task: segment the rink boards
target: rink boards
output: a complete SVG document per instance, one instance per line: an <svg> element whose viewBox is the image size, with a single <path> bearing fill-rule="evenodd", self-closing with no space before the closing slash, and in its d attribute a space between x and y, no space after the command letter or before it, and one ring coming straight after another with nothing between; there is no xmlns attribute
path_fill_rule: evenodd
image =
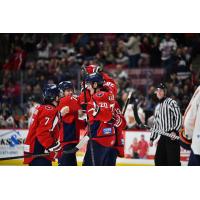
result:
<svg viewBox="0 0 200 200"><path fill-rule="evenodd" d="M133 159L132 156L132 150L130 147L133 142L133 140L135 140L139 141L141 137L141 135L144 135L145 139L148 143L150 136L150 132L146 131L143 131L135 130L133 131L124 131L125 153L125 158L118 158L117 161L117 165L120 166L153 166L154 164L153 159L155 154L156 146L157 142L155 142L153 147L148 147L148 151L146 155L145 159ZM6 157L19 156L23 155L23 145L27 135L28 131L27 129L0 129L0 157ZM23 161L22 159L20 160L12 160L0 161L0 165L7 165L7 166L11 165L18 166L23 165ZM188 157L190 152L183 149L181 149L181 159L182 165L187 165L187 163ZM82 150L77 153L77 157L79 166L83 165L82 164L83 157L85 152L85 146ZM82 131L81 134L81 138L85 132L86 131ZM54 162L55 167L57 164L57 162Z"/></svg>

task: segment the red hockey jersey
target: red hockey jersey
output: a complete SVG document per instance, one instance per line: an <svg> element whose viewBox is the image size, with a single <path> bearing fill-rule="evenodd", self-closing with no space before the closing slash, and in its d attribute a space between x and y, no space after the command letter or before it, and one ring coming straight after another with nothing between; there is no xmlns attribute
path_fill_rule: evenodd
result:
<svg viewBox="0 0 200 200"><path fill-rule="evenodd" d="M87 112L89 119L91 127L91 132L92 140L94 140L100 144L104 146L105 146L109 147L114 145L116 137L115 136L115 130L113 124L108 122L113 118L112 106L114 103L114 97L112 93L107 92L103 91L99 91L92 96L90 101L88 104L87 108Z"/></svg>
<svg viewBox="0 0 200 200"><path fill-rule="evenodd" d="M55 144L59 137L59 117L57 107L56 107L52 105L41 105L37 107L36 107L35 111L33 115L32 120L26 140L24 146L24 154L41 154L45 152L45 149L47 149L54 144ZM52 153L48 156L46 156L47 159L53 161L55 155L56 154ZM24 162L25 164L29 164L33 159L34 158L24 158Z"/></svg>
<svg viewBox="0 0 200 200"><path fill-rule="evenodd" d="M62 115L62 120L61 127L59 135L60 135L60 141L62 146L69 144L75 143L76 145L79 141L80 133L80 129L85 127L86 126L84 121L78 119L78 110L80 110L81 109L80 104L79 97L73 96L67 96L60 99L59 105L58 107L59 111L61 111L63 107L68 106L69 110L69 112L63 116Z"/></svg>

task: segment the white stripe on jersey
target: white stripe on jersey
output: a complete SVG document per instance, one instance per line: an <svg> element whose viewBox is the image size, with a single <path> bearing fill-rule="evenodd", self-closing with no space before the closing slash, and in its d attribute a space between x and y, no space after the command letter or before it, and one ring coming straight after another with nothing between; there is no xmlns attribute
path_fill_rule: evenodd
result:
<svg viewBox="0 0 200 200"><path fill-rule="evenodd" d="M54 119L52 127L49 131L53 131L59 120L57 115Z"/></svg>

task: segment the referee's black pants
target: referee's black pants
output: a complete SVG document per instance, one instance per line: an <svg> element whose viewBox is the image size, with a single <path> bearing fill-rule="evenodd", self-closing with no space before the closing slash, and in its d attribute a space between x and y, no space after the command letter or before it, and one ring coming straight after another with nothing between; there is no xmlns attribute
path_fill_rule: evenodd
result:
<svg viewBox="0 0 200 200"><path fill-rule="evenodd" d="M155 165L158 166L179 166L181 165L180 160L180 145L178 141L176 140L172 140L168 137L164 136L161 136L158 142L158 143L155 156Z"/></svg>

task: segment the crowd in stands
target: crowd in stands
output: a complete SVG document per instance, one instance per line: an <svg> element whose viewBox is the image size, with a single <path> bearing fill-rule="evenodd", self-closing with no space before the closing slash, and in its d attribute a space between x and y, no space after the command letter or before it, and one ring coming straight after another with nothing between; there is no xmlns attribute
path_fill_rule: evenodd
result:
<svg viewBox="0 0 200 200"><path fill-rule="evenodd" d="M43 86L48 83L59 83L60 81L69 80L73 82L78 93L80 90L80 67L84 64L98 64L104 66L104 70L111 74L119 85L118 100L122 108L131 89L134 93L133 97L139 99L140 110L140 115L143 121L151 123L151 119L156 103L154 92L157 83L150 74L147 81L142 88L134 85L130 74L138 70L149 69L152 73L158 68L164 71L163 76L159 78L167 84L170 96L177 100L183 113L194 91L199 84L199 67L198 59L200 55L200 34L99 34L90 34L82 33L80 34L1 34L0 37L0 102L0 128L27 128L30 116L29 112L36 102L41 103ZM134 120L134 116L127 114L128 128L130 129L136 127Z"/></svg>

